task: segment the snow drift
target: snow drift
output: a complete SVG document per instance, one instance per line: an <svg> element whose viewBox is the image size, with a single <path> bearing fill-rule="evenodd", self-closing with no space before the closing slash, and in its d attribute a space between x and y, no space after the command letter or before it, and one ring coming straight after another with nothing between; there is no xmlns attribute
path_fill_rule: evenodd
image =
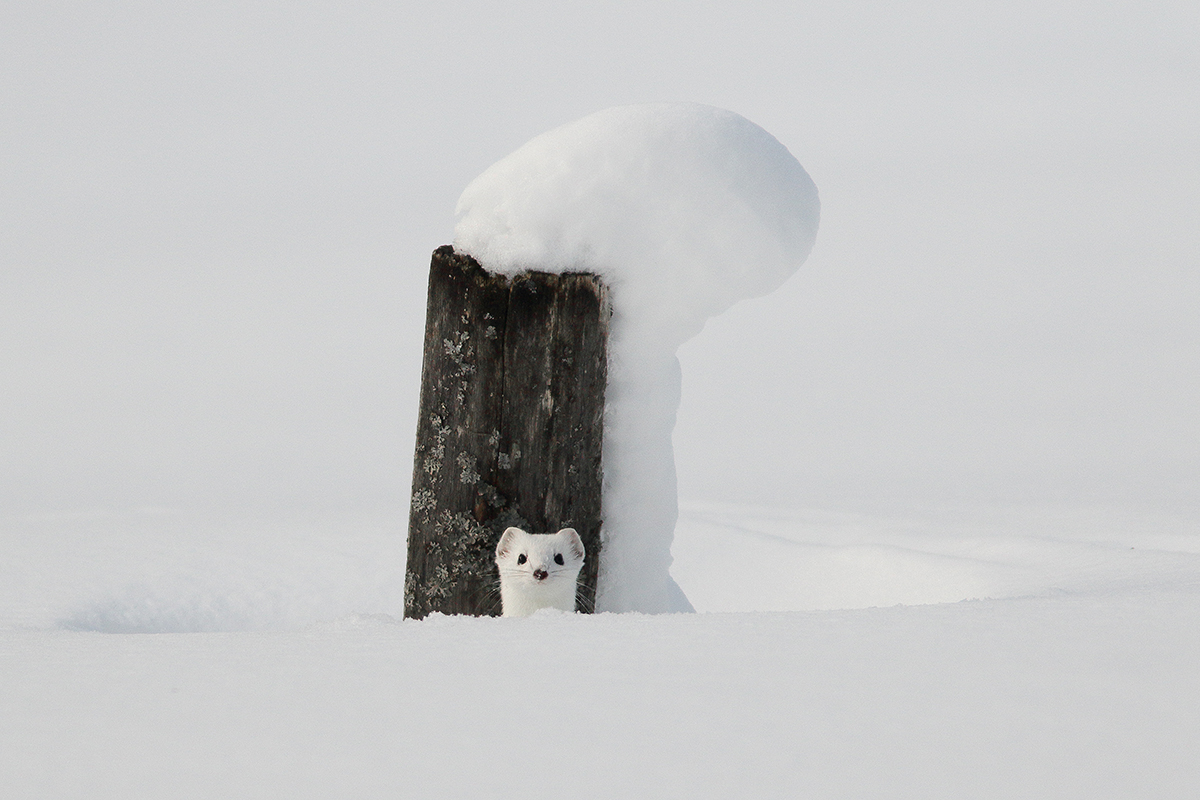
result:
<svg viewBox="0 0 1200 800"><path fill-rule="evenodd" d="M527 270L595 272L608 282L613 300L604 453L604 528L597 610L661 612L690 610L691 606L669 575L671 541L677 517L676 479L671 436L680 397L678 346L699 332L707 320L740 300L772 292L802 264L813 246L820 216L816 186L786 147L757 125L732 112L697 104L650 104L607 109L538 136L476 178L459 197L454 245L493 272L512 274Z"/></svg>

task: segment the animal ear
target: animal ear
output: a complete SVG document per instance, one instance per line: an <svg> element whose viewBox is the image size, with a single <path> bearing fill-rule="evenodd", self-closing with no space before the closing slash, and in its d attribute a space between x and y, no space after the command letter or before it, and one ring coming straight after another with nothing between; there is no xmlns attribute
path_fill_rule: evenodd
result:
<svg viewBox="0 0 1200 800"><path fill-rule="evenodd" d="M519 537L526 535L524 531L515 527L509 527L503 533L497 545L496 552L496 559L507 557Z"/></svg>
<svg viewBox="0 0 1200 800"><path fill-rule="evenodd" d="M558 531L558 536L566 539L568 545L575 557L581 560L584 558L585 554L584 546L580 537L574 528L565 528Z"/></svg>

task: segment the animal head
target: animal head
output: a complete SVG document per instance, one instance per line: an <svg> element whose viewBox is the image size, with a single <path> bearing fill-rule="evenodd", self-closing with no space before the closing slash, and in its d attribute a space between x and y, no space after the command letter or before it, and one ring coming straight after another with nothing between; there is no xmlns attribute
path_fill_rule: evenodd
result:
<svg viewBox="0 0 1200 800"><path fill-rule="evenodd" d="M583 563L585 555L583 543L575 529L565 528L553 534L531 534L515 527L509 527L503 532L496 549L496 562L499 568L502 581L515 581L531 586L557 584L565 578L573 587Z"/></svg>

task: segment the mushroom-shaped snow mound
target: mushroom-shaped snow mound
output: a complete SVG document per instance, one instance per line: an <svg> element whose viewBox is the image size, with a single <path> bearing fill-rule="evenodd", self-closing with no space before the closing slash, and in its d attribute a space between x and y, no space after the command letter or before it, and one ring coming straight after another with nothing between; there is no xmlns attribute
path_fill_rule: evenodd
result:
<svg viewBox="0 0 1200 800"><path fill-rule="evenodd" d="M760 127L733 112L697 104L655 104L620 107L602 111L538 136L476 178L460 196L454 245L493 272L513 274L528 270L555 272L580 271L600 274L609 285L613 307L605 417L602 551L596 605L597 611L690 611L690 604L669 576L670 546L678 515L672 436L681 388L676 348L701 330L706 320L740 300L772 292L803 263L813 246L820 216L816 186L787 148Z"/></svg>
<svg viewBox="0 0 1200 800"><path fill-rule="evenodd" d="M708 317L720 313L739 300L772 292L802 264L813 246L820 214L816 186L786 147L760 127L733 112L696 104L652 104L610 108L540 135L488 169L468 186L459 199L455 246L492 271L510 274L524 270L595 272L605 277L614 291L616 313L653 329L655 341L675 347L696 333Z"/></svg>

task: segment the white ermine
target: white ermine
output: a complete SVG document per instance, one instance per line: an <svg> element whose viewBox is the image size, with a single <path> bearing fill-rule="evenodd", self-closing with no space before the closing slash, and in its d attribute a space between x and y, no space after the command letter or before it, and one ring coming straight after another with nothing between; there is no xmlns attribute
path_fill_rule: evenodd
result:
<svg viewBox="0 0 1200 800"><path fill-rule="evenodd" d="M578 533L572 528L565 528L554 534L531 534L515 527L508 527L497 544L495 560L499 570L502 615L507 617L528 615L542 608L555 608L570 612L575 610L577 579L584 561L585 551Z"/></svg>

